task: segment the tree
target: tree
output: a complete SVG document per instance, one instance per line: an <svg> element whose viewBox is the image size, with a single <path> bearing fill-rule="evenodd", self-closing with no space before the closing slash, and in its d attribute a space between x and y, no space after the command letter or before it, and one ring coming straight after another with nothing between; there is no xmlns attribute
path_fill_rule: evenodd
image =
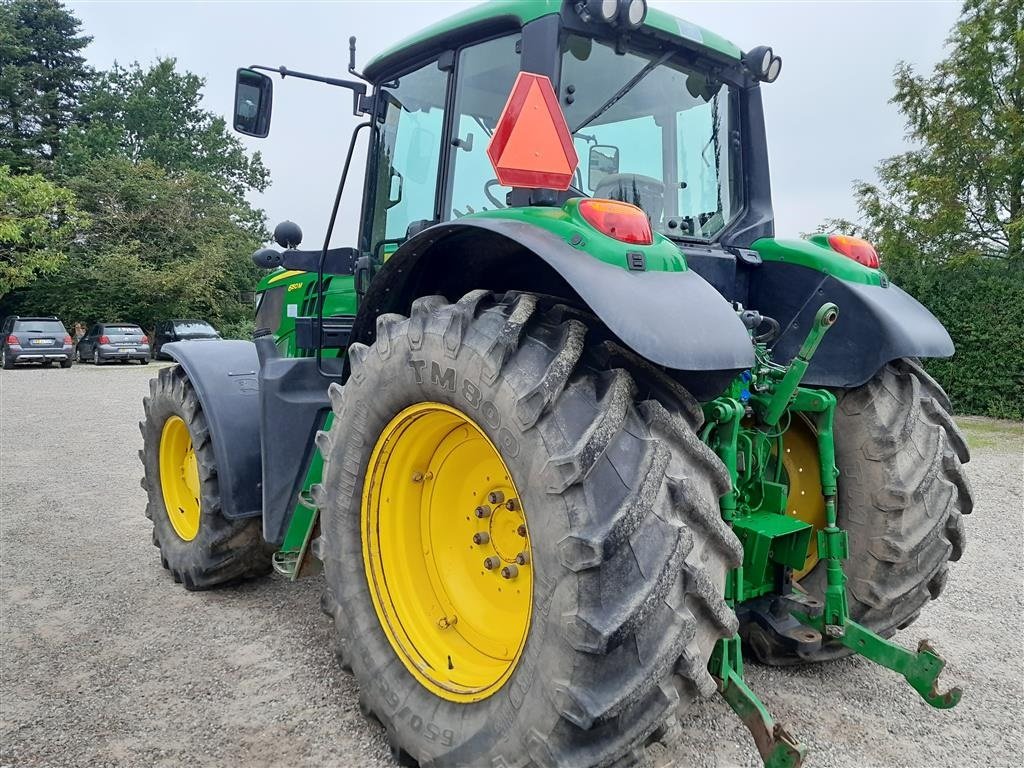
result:
<svg viewBox="0 0 1024 768"><path fill-rule="evenodd" d="M950 55L927 77L916 74L909 65L900 64L895 73L896 92L892 100L906 116L909 137L922 145L917 149L884 161L879 168L879 184L857 184L859 204L877 238L887 268L914 271L950 261L981 257L1002 260L1015 267L1024 264L1024 5L1024 0L965 0L962 14L949 39Z"/></svg>
<svg viewBox="0 0 1024 768"><path fill-rule="evenodd" d="M73 175L94 158L121 155L138 164L148 160L170 173L199 172L218 180L222 187L240 199L249 190L263 191L269 184L269 174L258 153L248 157L242 144L229 130L224 118L201 107L203 79L195 74L177 72L175 59L161 59L146 70L137 63L124 67L115 64L111 70L100 75L83 99L84 120L69 143L64 173Z"/></svg>
<svg viewBox="0 0 1024 768"><path fill-rule="evenodd" d="M247 256L266 238L261 215L223 189L208 175L190 170L173 176L150 160L135 163L125 157L113 156L90 161L70 183L83 209L91 214L91 224L74 243L71 256L60 270L34 281L6 307L7 311L56 313L66 321L131 320L151 329L158 320L181 316L199 316L221 325L236 325L252 315L252 307L241 300L241 291L251 291L260 274Z"/></svg>
<svg viewBox="0 0 1024 768"><path fill-rule="evenodd" d="M67 259L67 252L86 224L88 219L76 207L73 194L36 174L13 176L7 166L0 166L0 298L12 290L27 285L39 276L56 272Z"/></svg>
<svg viewBox="0 0 1024 768"><path fill-rule="evenodd" d="M92 39L80 33L80 21L57 0L0 0L0 164L7 164L16 172L46 169L60 152L63 136L77 116L80 94L91 78L92 72L81 53Z"/></svg>

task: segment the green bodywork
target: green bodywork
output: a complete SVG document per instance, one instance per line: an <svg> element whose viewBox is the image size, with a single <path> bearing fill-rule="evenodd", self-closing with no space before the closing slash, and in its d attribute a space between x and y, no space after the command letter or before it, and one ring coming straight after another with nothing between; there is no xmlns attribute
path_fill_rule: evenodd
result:
<svg viewBox="0 0 1024 768"><path fill-rule="evenodd" d="M564 4L559 0L492 0L472 7L430 26L390 47L371 59L367 66L368 70L386 69L391 61L399 58L410 48L444 35L448 35L481 23L505 19L509 20L510 25L521 26L544 16L558 13ZM678 43L695 43L717 54L733 59L739 59L743 53L736 45L716 34L697 25L655 8L649 8L644 23L645 27Z"/></svg>
<svg viewBox="0 0 1024 768"><path fill-rule="evenodd" d="M557 237L576 249L600 261L625 269L629 268L627 254L639 252L645 256L646 271L679 272L687 270L686 261L678 246L660 234L654 233L653 243L649 245L628 244L608 236L594 229L579 213L580 197L567 201L563 207L531 207L509 208L492 211L484 211L463 217L459 221L484 218L491 219L513 220L534 226Z"/></svg>
<svg viewBox="0 0 1024 768"><path fill-rule="evenodd" d="M751 247L766 261L789 263L810 268L849 282L885 287L889 284L886 276L881 270L865 266L831 249L825 235L816 235L807 240L764 238L755 241Z"/></svg>

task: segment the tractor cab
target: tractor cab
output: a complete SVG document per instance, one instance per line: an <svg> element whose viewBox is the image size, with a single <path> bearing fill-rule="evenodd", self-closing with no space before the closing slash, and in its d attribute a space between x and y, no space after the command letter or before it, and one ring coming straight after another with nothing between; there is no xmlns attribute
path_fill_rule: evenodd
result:
<svg viewBox="0 0 1024 768"><path fill-rule="evenodd" d="M539 2L493 2L466 11L375 57L360 75L353 58L349 70L367 82L343 81L279 69L280 74L323 80L355 91L355 111L368 119L353 136L353 143L365 132L369 143L358 250L366 257L360 279L368 281L401 246L426 228L475 216L531 206L559 207L576 198L610 199L642 209L659 241L665 237L681 248L693 247L693 264L722 293L740 300L733 250L774 234L759 83L777 78L782 61L763 45L744 57L739 48L713 33L646 6L646 0L571 3L548 0ZM488 153L519 72L540 74L552 83L558 120L565 122L575 157L568 181L552 185L543 179L502 183ZM264 136L269 130L272 81L254 68L239 70L235 125L240 132ZM560 159L541 156L548 148L534 146L540 166ZM522 288L541 288L547 274L532 285L517 276Z"/></svg>

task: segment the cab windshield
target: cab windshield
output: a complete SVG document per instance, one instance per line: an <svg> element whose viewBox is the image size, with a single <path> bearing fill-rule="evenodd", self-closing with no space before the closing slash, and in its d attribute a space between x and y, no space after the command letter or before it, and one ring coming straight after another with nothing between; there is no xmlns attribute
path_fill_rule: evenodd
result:
<svg viewBox="0 0 1024 768"><path fill-rule="evenodd" d="M620 200L638 205L649 215L654 229L672 238L712 240L725 228L741 207L737 145L730 86L701 71L678 64L674 57L631 53L617 54L614 47L589 38L569 36L563 45L561 88L564 109L580 162L573 186L587 195Z"/></svg>

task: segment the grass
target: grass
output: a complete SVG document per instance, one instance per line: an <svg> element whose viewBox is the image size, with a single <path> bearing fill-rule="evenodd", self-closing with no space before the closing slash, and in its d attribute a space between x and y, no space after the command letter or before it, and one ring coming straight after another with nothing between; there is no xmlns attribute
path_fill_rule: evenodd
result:
<svg viewBox="0 0 1024 768"><path fill-rule="evenodd" d="M971 416L957 416L956 421L966 435L969 447L974 450L996 449L1006 451L1013 451L1024 454L1024 422L1001 420Z"/></svg>

